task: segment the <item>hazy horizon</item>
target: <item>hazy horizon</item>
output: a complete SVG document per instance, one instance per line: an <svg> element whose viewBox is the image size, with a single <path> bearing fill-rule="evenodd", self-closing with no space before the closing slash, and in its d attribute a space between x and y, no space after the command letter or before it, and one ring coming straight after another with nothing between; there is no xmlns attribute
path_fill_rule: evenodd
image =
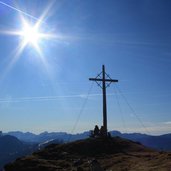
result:
<svg viewBox="0 0 171 171"><path fill-rule="evenodd" d="M17 132L28 133L32 133L36 135L42 134L43 133L47 133L45 132L50 133L60 133L75 134L83 134L81 133L92 131L90 130L85 130L77 132L76 131L73 133L65 131L60 130L58 131L59 130L49 131L43 130L39 132L34 131L30 131L22 130L24 131L20 130L8 130L5 132L2 131L2 133L7 134L10 132ZM148 133L141 131L137 131L123 132L119 130L108 130L109 132L113 131L117 131L121 133L122 134L134 134L132 133L145 134L154 136L158 136L167 134L171 134L171 132L167 132L163 133L158 132L155 134L156 133L152 134L154 133Z"/></svg>

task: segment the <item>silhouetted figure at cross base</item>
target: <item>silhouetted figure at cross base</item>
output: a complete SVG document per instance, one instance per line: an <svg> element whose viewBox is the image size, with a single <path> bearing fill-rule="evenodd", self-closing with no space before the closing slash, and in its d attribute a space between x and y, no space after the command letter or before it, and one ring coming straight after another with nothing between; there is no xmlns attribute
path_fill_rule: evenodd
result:
<svg viewBox="0 0 171 171"><path fill-rule="evenodd" d="M95 138L102 137L106 137L110 138L111 136L109 132L107 133L107 137L106 135L106 131L104 127L105 126L101 126L100 130L98 126L99 125L95 125L95 127L93 131L91 131L90 136L90 137Z"/></svg>
<svg viewBox="0 0 171 171"><path fill-rule="evenodd" d="M99 136L100 135L100 131L98 125L95 125L94 132L94 136Z"/></svg>

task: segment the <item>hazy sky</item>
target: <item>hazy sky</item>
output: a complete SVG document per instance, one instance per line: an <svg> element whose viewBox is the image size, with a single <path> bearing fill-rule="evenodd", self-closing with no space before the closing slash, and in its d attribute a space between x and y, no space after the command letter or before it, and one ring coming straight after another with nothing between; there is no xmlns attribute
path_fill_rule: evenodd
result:
<svg viewBox="0 0 171 171"><path fill-rule="evenodd" d="M155 134L167 133L171 132L171 0L118 0L58 0L54 1L40 0L6 0L0 2L0 130L5 132L15 130L26 131L30 131L38 133L44 131L65 131L69 132L73 129L79 115L82 107L85 103L87 94L91 86L91 82L87 78L94 77L101 72L102 65L105 64L107 73L114 79L118 79L117 88L115 83L107 89L108 97L108 120L109 130L118 130L122 132L139 132ZM102 104L101 89L94 83L87 102L73 133L93 129L95 124L102 125ZM32 45L28 45L19 53L19 46L21 42L21 36L5 34L8 32L22 29L21 16L33 24L39 21L38 20L45 13L40 29L43 32L55 35L55 38L42 40L38 43L41 50L41 56ZM135 113L131 110L118 90L120 89L132 107Z"/></svg>

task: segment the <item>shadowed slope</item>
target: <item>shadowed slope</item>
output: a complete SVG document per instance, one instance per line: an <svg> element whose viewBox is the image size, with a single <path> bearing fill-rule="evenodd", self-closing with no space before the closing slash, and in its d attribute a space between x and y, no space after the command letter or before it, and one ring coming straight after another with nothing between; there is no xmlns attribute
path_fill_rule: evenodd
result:
<svg viewBox="0 0 171 171"><path fill-rule="evenodd" d="M86 171L88 171L90 167L89 161L96 158L104 169L121 170L147 170L145 171L152 170L164 170L168 169L171 163L171 157L169 153L160 153L145 147L141 144L117 137L109 139L96 138L98 139L90 139L82 140L66 144L60 145L56 145L54 144L47 147L43 150L37 152L32 155L19 159L13 163L6 166L5 169L7 171L37 171L42 170L46 171L67 170L75 170L79 167Z"/></svg>
<svg viewBox="0 0 171 171"><path fill-rule="evenodd" d="M30 153L32 152L37 148L32 145L24 143L19 140L15 137L8 135L4 135L6 136L0 136L0 169L7 163L12 161L19 157L24 156L28 154L32 154Z"/></svg>

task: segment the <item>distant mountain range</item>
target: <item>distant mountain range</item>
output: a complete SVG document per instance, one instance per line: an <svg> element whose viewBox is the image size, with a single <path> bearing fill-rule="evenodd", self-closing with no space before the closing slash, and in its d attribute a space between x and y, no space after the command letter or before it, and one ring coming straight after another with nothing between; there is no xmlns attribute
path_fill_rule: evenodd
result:
<svg viewBox="0 0 171 171"><path fill-rule="evenodd" d="M36 143L43 143L50 140L56 140L56 139L64 141L64 142L73 141L80 139L84 139L88 137L89 137L89 131L78 134L69 134L65 132L50 132L52 133L44 132L37 135L29 132L24 133L19 131L15 131L17 132L9 132L2 135L9 135L17 137L18 139L25 142Z"/></svg>
<svg viewBox="0 0 171 171"><path fill-rule="evenodd" d="M171 134L167 134L156 136L149 135L145 134L137 133L123 133L123 134L118 131L111 131L111 135L113 136L117 136L131 140L137 142L139 142L144 145L148 147L153 148L157 150L167 151L171 151Z"/></svg>
<svg viewBox="0 0 171 171"><path fill-rule="evenodd" d="M4 135L9 135L17 137L20 140L25 142L34 143L42 143L54 140L61 140L65 142L74 141L76 140L88 138L90 133L89 132L89 131L77 134L69 134L65 132L50 132L52 133L44 132L38 135L28 132L25 133L17 131L19 132L9 132ZM128 139L134 141L139 142L144 145L148 147L150 147L159 150L171 151L171 134L167 134L158 136L154 136L145 134L137 133L122 133L118 131L112 131L110 132L112 136L117 136Z"/></svg>
<svg viewBox="0 0 171 171"><path fill-rule="evenodd" d="M10 135L6 135L2 136L1 134L0 139L0 170L1 170L3 166L9 162L10 162L16 159L16 158L24 156L31 153L37 149L37 147L36 145L32 145L28 143L25 143L19 140L15 137Z"/></svg>

